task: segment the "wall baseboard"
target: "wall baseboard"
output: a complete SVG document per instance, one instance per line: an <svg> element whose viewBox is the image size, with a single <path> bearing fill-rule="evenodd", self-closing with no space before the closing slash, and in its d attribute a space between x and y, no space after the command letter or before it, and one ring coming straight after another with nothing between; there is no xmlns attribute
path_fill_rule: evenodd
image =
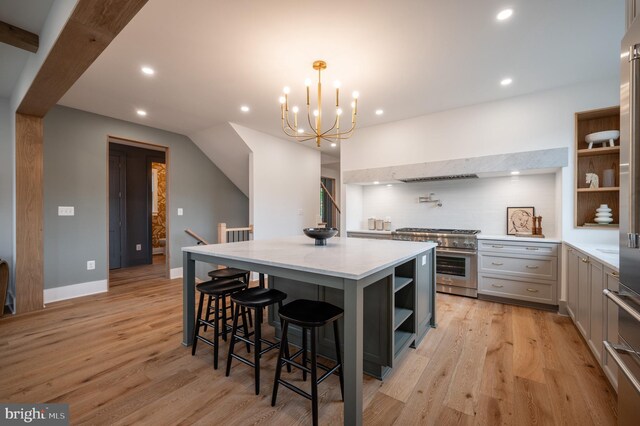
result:
<svg viewBox="0 0 640 426"><path fill-rule="evenodd" d="M152 249L152 253L153 255L160 254L164 254L165 252L165 248L163 247L153 247Z"/></svg>
<svg viewBox="0 0 640 426"><path fill-rule="evenodd" d="M101 280L76 284L54 288L44 289L44 304L64 300L90 295L99 293L108 292L108 281L106 280Z"/></svg>
<svg viewBox="0 0 640 426"><path fill-rule="evenodd" d="M183 276L183 267L178 267L180 268L174 268L170 269L170 279L175 279L184 277Z"/></svg>

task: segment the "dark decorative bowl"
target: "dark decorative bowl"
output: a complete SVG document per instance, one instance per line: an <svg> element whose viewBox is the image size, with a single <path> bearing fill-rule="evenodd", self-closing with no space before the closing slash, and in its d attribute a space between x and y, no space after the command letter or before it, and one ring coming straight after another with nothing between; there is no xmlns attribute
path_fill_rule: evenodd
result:
<svg viewBox="0 0 640 426"><path fill-rule="evenodd" d="M338 233L338 228L304 228L303 231L305 235L311 238L315 239L315 246L326 246L327 243L326 240L334 236Z"/></svg>

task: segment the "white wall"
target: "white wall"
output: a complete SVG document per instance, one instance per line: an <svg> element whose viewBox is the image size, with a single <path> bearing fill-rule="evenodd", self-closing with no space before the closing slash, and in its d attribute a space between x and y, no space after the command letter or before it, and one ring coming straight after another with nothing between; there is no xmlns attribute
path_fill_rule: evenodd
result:
<svg viewBox="0 0 640 426"><path fill-rule="evenodd" d="M497 154L563 147L570 147L569 167L563 169L561 175L561 203L555 207L562 209L562 223L557 225L563 238L585 241L603 241L617 243L617 232L612 230L584 230L574 229L573 220L574 153L574 112L610 106L619 104L619 81L614 79L581 84L442 112L406 120L359 129L350 140L341 146L341 167L342 171ZM343 200L348 210L352 211L348 205L351 200Z"/></svg>
<svg viewBox="0 0 640 426"><path fill-rule="evenodd" d="M255 227L254 239L267 239L302 234L302 228L314 226L319 210L320 152L297 144L293 141L285 140L235 124L231 124L251 150L249 167L250 173L250 221Z"/></svg>
<svg viewBox="0 0 640 426"><path fill-rule="evenodd" d="M384 218L390 215L393 229L401 227L426 227L476 229L480 230L485 234L506 234L506 206L533 206L537 215L543 216L543 231L547 237L556 237L556 219L555 174L542 174L453 181L395 184L390 187L383 185L372 185L363 187L363 219L359 223L359 229L367 229L366 217ZM434 198L442 200L442 207L438 207L433 203L418 203L419 196L426 196L431 192L435 193Z"/></svg>

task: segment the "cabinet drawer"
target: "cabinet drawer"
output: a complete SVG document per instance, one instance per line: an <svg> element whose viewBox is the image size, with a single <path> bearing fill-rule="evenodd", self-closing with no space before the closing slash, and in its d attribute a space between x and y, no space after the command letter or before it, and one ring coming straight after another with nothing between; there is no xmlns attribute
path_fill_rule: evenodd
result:
<svg viewBox="0 0 640 426"><path fill-rule="evenodd" d="M554 292L555 286L551 284L544 284L520 280L512 280L504 278L500 278L491 276L481 275L479 281L479 293L489 295L509 298L547 304L556 304Z"/></svg>
<svg viewBox="0 0 640 426"><path fill-rule="evenodd" d="M557 276L557 258L551 257L547 258L516 256L518 255L504 256L480 253L480 271L495 274L497 273L518 276L531 279L556 280Z"/></svg>
<svg viewBox="0 0 640 426"><path fill-rule="evenodd" d="M552 243L523 242L513 241L486 240L478 240L478 247L480 251L501 252L520 254L552 256L557 256L558 248L558 244Z"/></svg>
<svg viewBox="0 0 640 426"><path fill-rule="evenodd" d="M347 237L354 238L377 239L391 240L392 239L392 235L390 233L388 234L381 233L377 234L376 233L356 232L352 232L348 231L347 233Z"/></svg>

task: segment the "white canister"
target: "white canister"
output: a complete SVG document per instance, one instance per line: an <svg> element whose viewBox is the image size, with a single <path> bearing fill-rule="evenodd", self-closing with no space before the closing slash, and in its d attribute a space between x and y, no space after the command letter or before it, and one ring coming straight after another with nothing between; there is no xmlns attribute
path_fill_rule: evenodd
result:
<svg viewBox="0 0 640 426"><path fill-rule="evenodd" d="M390 217L386 217L384 221L384 230L386 231L390 231L391 229L391 219Z"/></svg>
<svg viewBox="0 0 640 426"><path fill-rule="evenodd" d="M379 231L385 230L384 229L384 221L381 219L376 219L375 222L375 229Z"/></svg>
<svg viewBox="0 0 640 426"><path fill-rule="evenodd" d="M372 217L368 219L368 229L371 230L375 230L376 228L376 219Z"/></svg>

